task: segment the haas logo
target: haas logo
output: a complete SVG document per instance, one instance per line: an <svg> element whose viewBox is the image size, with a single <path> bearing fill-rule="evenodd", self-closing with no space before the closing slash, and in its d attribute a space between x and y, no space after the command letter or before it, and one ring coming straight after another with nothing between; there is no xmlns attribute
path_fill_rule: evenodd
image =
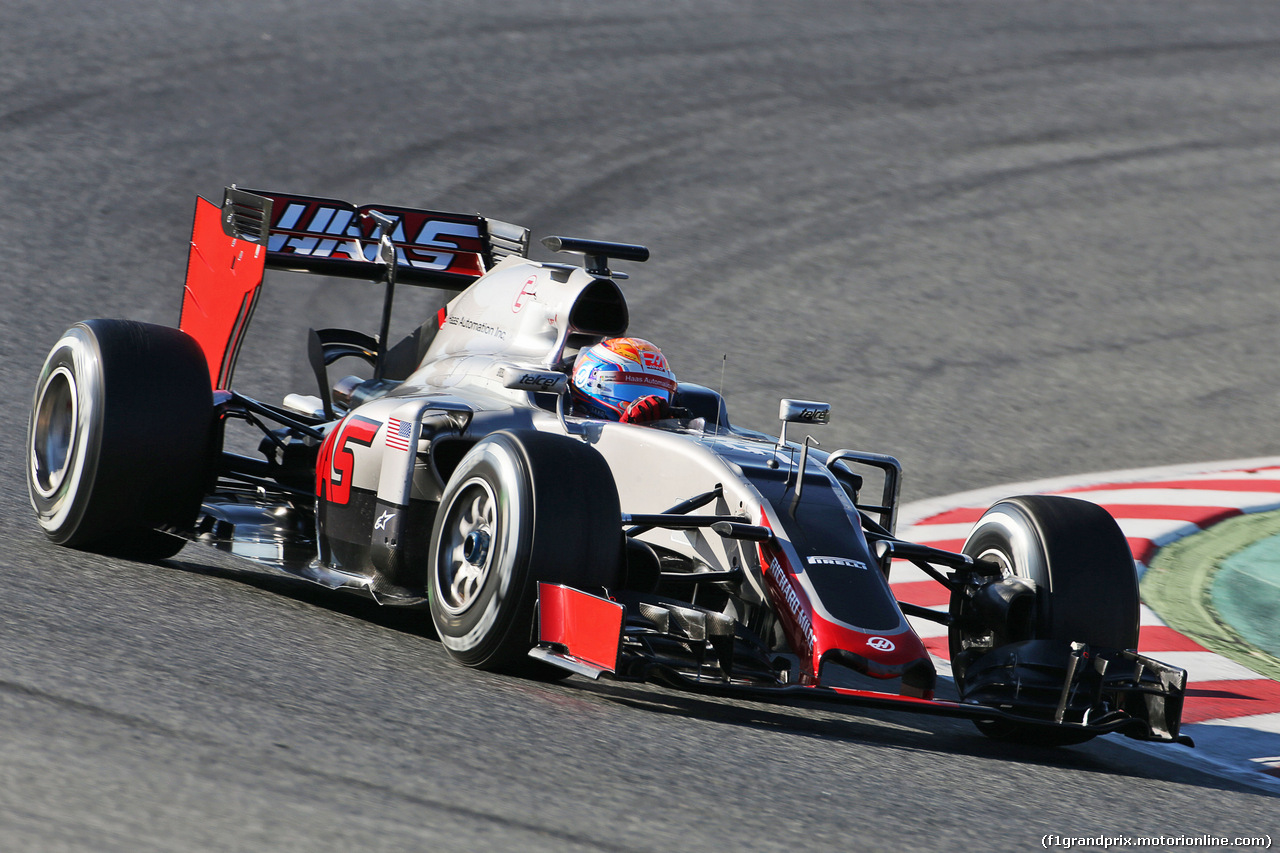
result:
<svg viewBox="0 0 1280 853"><path fill-rule="evenodd" d="M876 636L870 638L866 643L871 647L877 650L887 652L895 649L895 645L892 641L884 637Z"/></svg>
<svg viewBox="0 0 1280 853"><path fill-rule="evenodd" d="M536 293L538 280L536 276L530 276L524 284L521 291L515 298L512 305L512 313L519 313L524 306L527 298L536 296Z"/></svg>
<svg viewBox="0 0 1280 853"><path fill-rule="evenodd" d="M643 364L646 368L657 371L666 371L667 367L664 357L660 352L649 350L644 350L640 352Z"/></svg>

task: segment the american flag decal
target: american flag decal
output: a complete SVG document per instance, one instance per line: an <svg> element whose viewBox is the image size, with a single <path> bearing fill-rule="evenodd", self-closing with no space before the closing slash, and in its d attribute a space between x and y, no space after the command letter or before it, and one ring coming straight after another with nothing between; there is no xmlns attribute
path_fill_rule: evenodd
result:
<svg viewBox="0 0 1280 853"><path fill-rule="evenodd" d="M390 449L408 451L413 424L396 418L390 418L387 425L386 446Z"/></svg>

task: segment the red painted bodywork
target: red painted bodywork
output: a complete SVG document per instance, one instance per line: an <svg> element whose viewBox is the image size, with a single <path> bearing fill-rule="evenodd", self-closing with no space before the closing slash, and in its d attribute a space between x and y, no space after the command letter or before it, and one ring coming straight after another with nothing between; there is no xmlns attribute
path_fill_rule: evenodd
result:
<svg viewBox="0 0 1280 853"><path fill-rule="evenodd" d="M265 267L266 249L259 244L229 237L223 232L220 207L198 197L196 208L179 326L198 342L206 356L213 389L228 389L240 344L258 298Z"/></svg>
<svg viewBox="0 0 1280 853"><path fill-rule="evenodd" d="M539 641L568 649L569 655L612 673L617 669L625 611L623 605L561 585L539 583Z"/></svg>
<svg viewBox="0 0 1280 853"><path fill-rule="evenodd" d="M773 598L774 610L778 614L786 637L801 664L798 682L803 685L821 684L821 669L824 656L834 650L844 650L860 657L866 666L858 668L869 676L888 679L902 676L908 667L920 660L930 661L929 653L920 639L910 628L899 633L885 634L867 633L825 618L817 611L797 577L797 573L783 548L774 543L762 542L759 547L766 588ZM878 641L891 643L893 648L877 648L872 644ZM763 525L768 526L768 519L762 519Z"/></svg>

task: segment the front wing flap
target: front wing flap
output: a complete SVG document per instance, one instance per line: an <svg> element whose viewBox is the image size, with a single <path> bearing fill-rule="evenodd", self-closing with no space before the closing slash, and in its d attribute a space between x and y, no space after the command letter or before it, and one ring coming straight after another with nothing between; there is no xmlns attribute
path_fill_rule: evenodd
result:
<svg viewBox="0 0 1280 853"><path fill-rule="evenodd" d="M1186 671L1150 659L1129 650L1092 650L1080 643L1067 648L1037 640L993 652L981 667L971 667L962 701L930 699L849 688L785 683L784 678L766 680L759 666L735 673L723 668L718 678L690 677L689 670L655 652L653 644L628 641L625 604L568 587L539 583L538 642L529 654L536 659L586 677L653 682L680 689L719 696L769 702L820 701L837 705L901 710L976 720L996 720L1099 734L1120 733L1139 740L1193 744L1190 738L1178 732L1186 683ZM712 658L724 654L713 645L717 629L704 627L702 637ZM685 643L699 634L684 624L678 632Z"/></svg>

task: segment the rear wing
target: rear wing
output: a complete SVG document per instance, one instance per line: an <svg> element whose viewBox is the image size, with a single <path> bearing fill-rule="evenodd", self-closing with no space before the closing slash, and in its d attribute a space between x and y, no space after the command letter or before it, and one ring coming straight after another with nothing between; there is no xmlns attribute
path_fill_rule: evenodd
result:
<svg viewBox="0 0 1280 853"><path fill-rule="evenodd" d="M240 189L233 185L225 190L221 208L200 197L197 201L179 326L194 337L205 351L214 388L228 388L244 334L257 302L265 268L387 282L379 348L385 350L394 284L411 284L461 292L505 256L527 257L529 230L476 215L377 205L357 206L335 199Z"/></svg>
<svg viewBox="0 0 1280 853"><path fill-rule="evenodd" d="M377 254L383 231L377 215L393 220L390 236L397 258L396 282L461 291L506 254L528 255L528 230L479 216L381 205L356 206L341 200L240 189L233 186L226 189L222 209L223 230L227 236L266 246L266 268L374 280L382 280L386 271Z"/></svg>

